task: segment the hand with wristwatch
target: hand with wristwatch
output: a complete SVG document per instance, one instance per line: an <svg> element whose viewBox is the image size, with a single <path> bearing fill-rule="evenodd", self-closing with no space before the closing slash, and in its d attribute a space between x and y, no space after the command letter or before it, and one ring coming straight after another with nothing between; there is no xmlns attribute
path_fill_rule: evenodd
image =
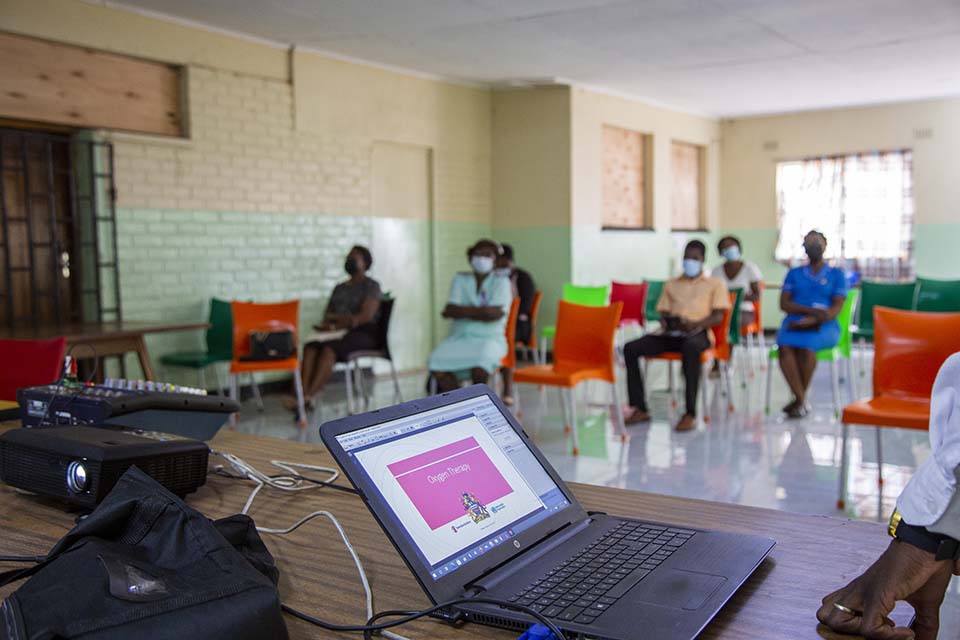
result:
<svg viewBox="0 0 960 640"><path fill-rule="evenodd" d="M891 518L888 531L893 539L887 549L875 563L845 587L826 596L817 614L818 620L836 632L854 635L861 635L870 640L936 640L939 627L939 612L948 585L953 574L960 574L960 541L904 522L896 509ZM900 599L908 602L915 609L915 618L911 628L897 627L888 616Z"/></svg>

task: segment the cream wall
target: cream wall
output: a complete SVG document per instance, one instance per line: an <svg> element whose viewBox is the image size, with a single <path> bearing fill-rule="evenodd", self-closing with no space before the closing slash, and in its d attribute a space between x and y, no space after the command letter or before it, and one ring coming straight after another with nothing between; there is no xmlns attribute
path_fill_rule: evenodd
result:
<svg viewBox="0 0 960 640"><path fill-rule="evenodd" d="M954 172L956 149L960 148L960 99L954 98L858 108L839 109L730 120L721 123L722 139L721 229L741 237L747 257L759 263L767 282L780 283L786 270L773 260L777 237L775 170L777 162L823 155L908 148L913 150L913 168L915 208L914 247L918 276L960 279L960 266L953 257L960 242L960 184ZM765 296L765 323L771 327L778 322L775 293ZM764 145L776 148L765 152Z"/></svg>
<svg viewBox="0 0 960 640"><path fill-rule="evenodd" d="M513 246L517 263L532 274L538 288L544 293L539 326L553 324L563 283L570 280L571 266L571 113L570 88L562 85L498 90L493 95L493 146L494 232L497 239Z"/></svg>
<svg viewBox="0 0 960 640"><path fill-rule="evenodd" d="M343 254L354 243L368 244L376 253L408 256L400 261L376 261L373 272L398 299L393 332L397 339L424 326L424 304L432 305L435 316L454 272L465 267L465 246L491 231L491 91L396 73L304 52L290 53L284 49L75 0L5 0L0 3L0 29L186 66L189 140L105 133L115 144L123 317L141 320L200 320L211 296L263 300L301 298L304 325L317 321L332 286L343 277ZM374 148L395 143L420 149L428 159L428 211L394 216L389 209L373 209ZM173 334L150 341L154 358L169 350L199 348L200 334ZM410 349L397 349L401 368L423 368L431 340ZM423 201L422 191L404 200Z"/></svg>
<svg viewBox="0 0 960 640"><path fill-rule="evenodd" d="M705 202L705 218L708 231L716 231L719 221L720 149L720 126L717 120L669 110L614 96L578 88L572 91L572 168L573 280L579 284L606 284L612 280L641 281L646 278L659 279L671 275L674 260L688 239L710 235L699 233L671 233L671 141L699 144L706 148ZM654 231L602 231L602 125L611 125L652 135L653 145L653 190L652 199Z"/></svg>

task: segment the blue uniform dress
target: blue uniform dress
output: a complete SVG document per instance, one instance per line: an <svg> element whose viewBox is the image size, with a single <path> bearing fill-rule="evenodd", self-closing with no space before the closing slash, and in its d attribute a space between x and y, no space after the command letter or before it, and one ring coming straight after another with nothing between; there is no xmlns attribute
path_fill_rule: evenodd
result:
<svg viewBox="0 0 960 640"><path fill-rule="evenodd" d="M840 296L845 297L847 293L847 282L844 272L840 269L825 265L815 275L808 264L789 270L782 287L782 292L791 292L793 302L810 307L826 309L832 305L833 298ZM777 343L781 345L809 349L815 351L836 346L840 337L841 329L836 319L824 323L816 330L792 330L787 328L789 324L802 318L802 315L791 314L786 316L777 335Z"/></svg>
<svg viewBox="0 0 960 640"><path fill-rule="evenodd" d="M429 355L428 366L431 371L444 372L465 372L476 367L484 369L489 373L493 373L507 353L505 330L512 300L512 289L510 280L506 277L492 273L485 278L478 291L474 274L470 272L460 272L453 279L447 304L462 306L497 306L503 309L504 315L497 321L487 322L468 319L453 319L449 336Z"/></svg>

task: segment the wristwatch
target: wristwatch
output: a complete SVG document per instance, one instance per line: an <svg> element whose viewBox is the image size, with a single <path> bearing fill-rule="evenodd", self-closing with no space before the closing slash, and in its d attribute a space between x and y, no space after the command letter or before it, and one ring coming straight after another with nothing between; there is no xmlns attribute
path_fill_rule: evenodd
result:
<svg viewBox="0 0 960 640"><path fill-rule="evenodd" d="M902 541L934 554L937 561L948 560L960 560L960 541L948 536L928 531L925 527L908 524L903 520L899 510L895 509L890 519L888 530L889 536Z"/></svg>

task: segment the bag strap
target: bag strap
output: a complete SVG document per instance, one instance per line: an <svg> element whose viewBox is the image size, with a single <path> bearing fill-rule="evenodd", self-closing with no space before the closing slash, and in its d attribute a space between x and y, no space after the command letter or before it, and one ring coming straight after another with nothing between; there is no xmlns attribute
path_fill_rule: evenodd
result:
<svg viewBox="0 0 960 640"><path fill-rule="evenodd" d="M0 572L0 588L25 578L32 576L49 563L49 558L30 567L22 569L17 569Z"/></svg>

